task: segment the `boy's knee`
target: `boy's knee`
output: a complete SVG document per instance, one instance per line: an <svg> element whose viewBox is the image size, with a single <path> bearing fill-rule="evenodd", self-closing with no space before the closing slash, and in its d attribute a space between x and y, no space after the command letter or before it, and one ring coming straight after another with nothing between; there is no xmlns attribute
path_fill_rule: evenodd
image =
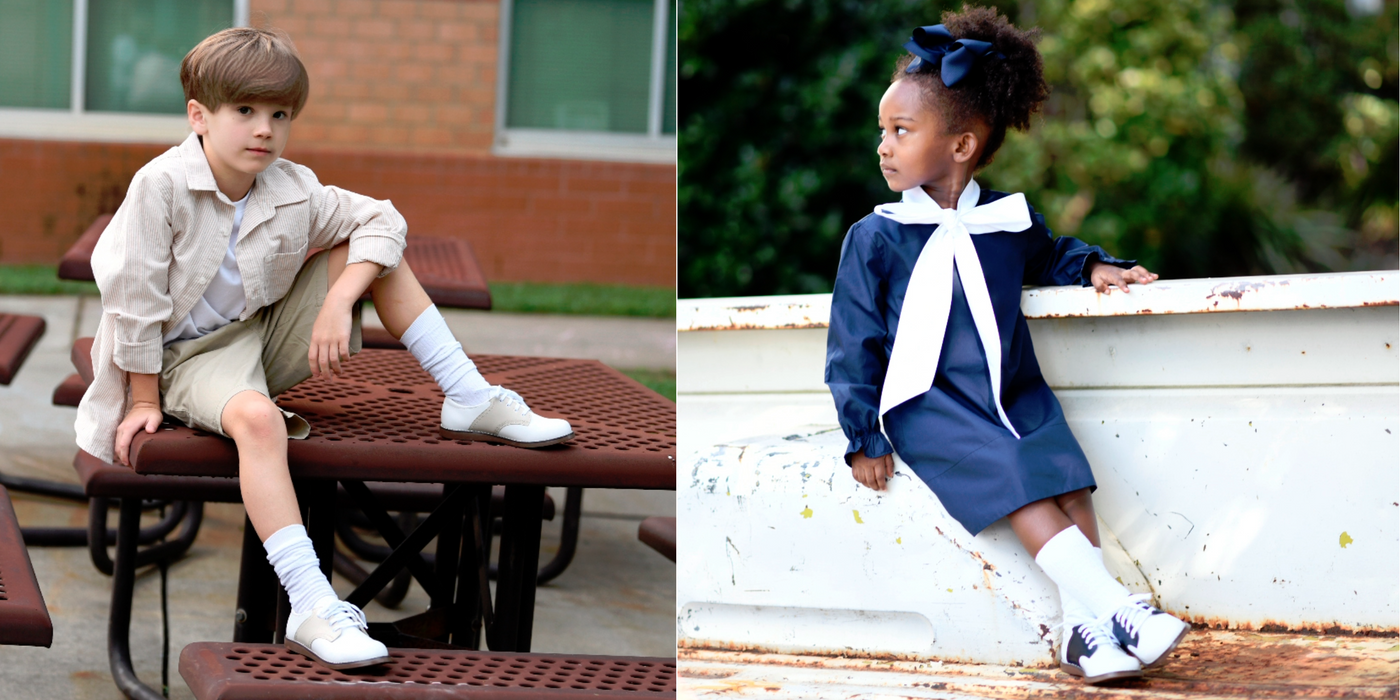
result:
<svg viewBox="0 0 1400 700"><path fill-rule="evenodd" d="M285 432L285 420L282 413L268 397L253 391L245 391L238 394L227 403L221 416L224 432L231 437L270 438Z"/></svg>

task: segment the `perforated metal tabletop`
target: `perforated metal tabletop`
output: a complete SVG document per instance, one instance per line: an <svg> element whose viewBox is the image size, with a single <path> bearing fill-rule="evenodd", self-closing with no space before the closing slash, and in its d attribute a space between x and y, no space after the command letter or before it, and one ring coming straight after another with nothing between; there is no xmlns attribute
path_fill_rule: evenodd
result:
<svg viewBox="0 0 1400 700"><path fill-rule="evenodd" d="M365 349L347 364L346 376L333 380L311 379L277 398L277 404L306 418L312 427L309 439L290 441L288 452L292 477L427 482L456 482L651 489L675 489L675 405L617 371L596 361L495 355L472 356L487 380L519 392L538 414L566 418L574 427L576 437L560 446L535 450L440 438L438 432L442 394L429 375L421 370L409 352ZM168 425L153 435L139 434L134 442L134 465L137 473L196 476L237 476L237 458L232 442L205 432Z"/></svg>

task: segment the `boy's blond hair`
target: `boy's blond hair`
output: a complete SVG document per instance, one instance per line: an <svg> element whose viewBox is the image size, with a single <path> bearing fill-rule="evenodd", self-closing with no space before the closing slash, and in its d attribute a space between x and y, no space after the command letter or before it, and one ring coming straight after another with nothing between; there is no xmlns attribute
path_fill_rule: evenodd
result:
<svg viewBox="0 0 1400 700"><path fill-rule="evenodd" d="M212 111L227 103L261 102L291 105L293 119L305 104L309 91L308 75L289 36L285 32L249 27L236 27L221 31L206 38L188 52L182 61L180 75L186 100L194 99Z"/></svg>

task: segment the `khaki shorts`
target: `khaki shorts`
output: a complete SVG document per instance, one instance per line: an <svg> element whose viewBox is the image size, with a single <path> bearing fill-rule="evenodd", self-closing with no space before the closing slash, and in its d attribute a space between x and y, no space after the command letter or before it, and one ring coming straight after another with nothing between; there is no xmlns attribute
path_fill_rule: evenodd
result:
<svg viewBox="0 0 1400 700"><path fill-rule="evenodd" d="M230 398L243 391L255 391L271 398L311 377L308 359L309 343L314 323L328 292L328 251L323 251L306 262L298 273L290 290L283 298L242 321L236 321L199 338L175 342L165 347L159 380L163 411L189 426L228 436L222 429L221 415ZM304 418L283 410L290 438L305 439L311 427ZM358 353L362 346L360 305L353 306L350 353Z"/></svg>

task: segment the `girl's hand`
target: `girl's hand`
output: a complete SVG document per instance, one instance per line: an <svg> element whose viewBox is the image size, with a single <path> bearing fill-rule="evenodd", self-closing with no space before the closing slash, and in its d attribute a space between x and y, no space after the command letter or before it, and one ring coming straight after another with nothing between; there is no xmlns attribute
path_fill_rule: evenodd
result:
<svg viewBox="0 0 1400 700"><path fill-rule="evenodd" d="M312 376L331 378L342 375L342 363L349 360L349 343L351 332L351 313L349 308L345 308L328 297L317 316L313 327L308 356Z"/></svg>
<svg viewBox="0 0 1400 700"><path fill-rule="evenodd" d="M887 480L894 476L893 456L889 455L873 458L866 457L863 450L852 455L851 462L852 476L860 483L872 489L879 491L885 490Z"/></svg>
<svg viewBox="0 0 1400 700"><path fill-rule="evenodd" d="M1090 272L1090 280L1094 288L1101 294L1108 294L1115 286L1127 294L1129 290L1127 285L1133 283L1148 284L1158 279L1158 275L1141 266L1136 266L1127 270L1100 261L1096 261Z"/></svg>
<svg viewBox="0 0 1400 700"><path fill-rule="evenodd" d="M128 455L130 446L136 434L143 429L148 433L153 434L162 423L163 415L158 405L143 401L136 401L127 415L118 426L115 439L114 452L119 463L125 466L131 466Z"/></svg>

